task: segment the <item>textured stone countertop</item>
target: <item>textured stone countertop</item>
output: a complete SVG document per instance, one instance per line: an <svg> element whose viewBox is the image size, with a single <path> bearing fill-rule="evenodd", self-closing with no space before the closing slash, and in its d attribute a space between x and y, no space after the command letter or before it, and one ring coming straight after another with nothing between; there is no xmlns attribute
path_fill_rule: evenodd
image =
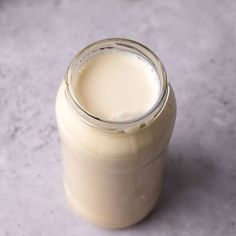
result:
<svg viewBox="0 0 236 236"><path fill-rule="evenodd" d="M0 0L0 7L0 174L0 236L105 236L109 235L126 236L204 236L236 236L236 230L236 15L236 1L224 0L207 1L182 0L168 1L120 0L78 1L74 0L34 1ZM164 191L160 203L154 212L143 222L125 230L110 231L98 228L75 216L73 212L68 208L63 191L60 143L55 123L54 104L57 89L71 59L81 48L94 41L109 37L126 37L142 42L151 48L159 55L167 69L168 75L176 94L178 106L178 114L175 129L170 146L170 153Z"/></svg>

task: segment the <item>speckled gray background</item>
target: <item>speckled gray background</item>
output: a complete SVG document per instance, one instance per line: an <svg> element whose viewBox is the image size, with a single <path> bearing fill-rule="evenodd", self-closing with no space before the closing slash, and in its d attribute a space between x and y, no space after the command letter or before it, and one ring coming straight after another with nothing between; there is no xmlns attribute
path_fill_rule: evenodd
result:
<svg viewBox="0 0 236 236"><path fill-rule="evenodd" d="M100 235L139 236L143 235L156 236L223 236L236 236L236 56L236 1L208 1L178 0L174 1L114 0L84 1L54 0L26 1L0 0L0 149L0 236L81 236ZM76 217L67 206L63 192L62 179L62 165L60 157L60 144L55 122L54 105L57 88L71 59L77 51L93 41L108 37L128 37L144 43L158 53L165 65L171 82L175 90L178 104L178 115L175 130L170 147L170 156L164 192L160 203L155 212L144 221L134 227L125 230L109 231L97 228Z"/></svg>

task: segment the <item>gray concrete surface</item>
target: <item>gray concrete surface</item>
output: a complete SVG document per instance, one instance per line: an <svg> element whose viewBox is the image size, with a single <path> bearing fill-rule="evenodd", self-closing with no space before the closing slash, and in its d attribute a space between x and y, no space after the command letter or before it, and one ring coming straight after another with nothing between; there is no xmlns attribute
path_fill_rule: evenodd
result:
<svg viewBox="0 0 236 236"><path fill-rule="evenodd" d="M114 0L87 1L57 0L26 1L0 0L0 162L0 236L93 236L105 235L139 236L143 235L156 236L212 236L236 236L236 56L236 1L208 1L178 0L174 1ZM97 228L78 218L67 206L62 187L62 165L60 155L60 145L55 123L54 104L57 88L73 55L79 50L91 42L105 37L126 37L142 42L158 53L165 65L171 82L175 90L178 104L178 115L175 130L170 147L170 155L164 190L160 203L153 214L141 223L127 230L110 231Z"/></svg>

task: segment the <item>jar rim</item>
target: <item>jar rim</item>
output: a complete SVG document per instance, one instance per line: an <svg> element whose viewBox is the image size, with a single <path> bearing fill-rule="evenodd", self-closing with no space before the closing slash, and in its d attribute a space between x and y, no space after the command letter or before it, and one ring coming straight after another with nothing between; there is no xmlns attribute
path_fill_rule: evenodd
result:
<svg viewBox="0 0 236 236"><path fill-rule="evenodd" d="M146 126L152 122L158 115L162 109L167 97L168 91L168 84L166 71L163 64L157 55L151 50L147 47L140 43L133 40L122 38L110 38L97 41L89 45L76 54L72 60L68 68L64 79L66 86L66 96L68 101L72 108L80 117L84 121L91 126L107 130L114 131L119 131L128 132L140 129L142 127ZM79 63L83 62L84 59L89 57L92 54L100 50L109 49L113 49L111 48L118 49L127 50L134 53L138 54L146 59L151 65L157 74L160 81L161 86L160 90L160 94L157 100L153 106L148 110L141 115L133 119L122 121L117 121L102 119L92 114L87 111L81 106L76 98L72 88L72 75L75 67L78 67Z"/></svg>

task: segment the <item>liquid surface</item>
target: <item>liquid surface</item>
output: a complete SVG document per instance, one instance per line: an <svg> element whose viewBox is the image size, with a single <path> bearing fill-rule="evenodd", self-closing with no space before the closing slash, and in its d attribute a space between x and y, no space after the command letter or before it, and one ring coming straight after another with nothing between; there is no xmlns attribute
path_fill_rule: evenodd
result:
<svg viewBox="0 0 236 236"><path fill-rule="evenodd" d="M129 52L116 49L111 49L95 55L86 62L75 76L73 82L73 90L76 99L85 111L101 119L112 121L125 121L134 119L142 115L153 107L157 101L160 95L160 81L155 71L152 66L148 61L136 54Z"/></svg>

